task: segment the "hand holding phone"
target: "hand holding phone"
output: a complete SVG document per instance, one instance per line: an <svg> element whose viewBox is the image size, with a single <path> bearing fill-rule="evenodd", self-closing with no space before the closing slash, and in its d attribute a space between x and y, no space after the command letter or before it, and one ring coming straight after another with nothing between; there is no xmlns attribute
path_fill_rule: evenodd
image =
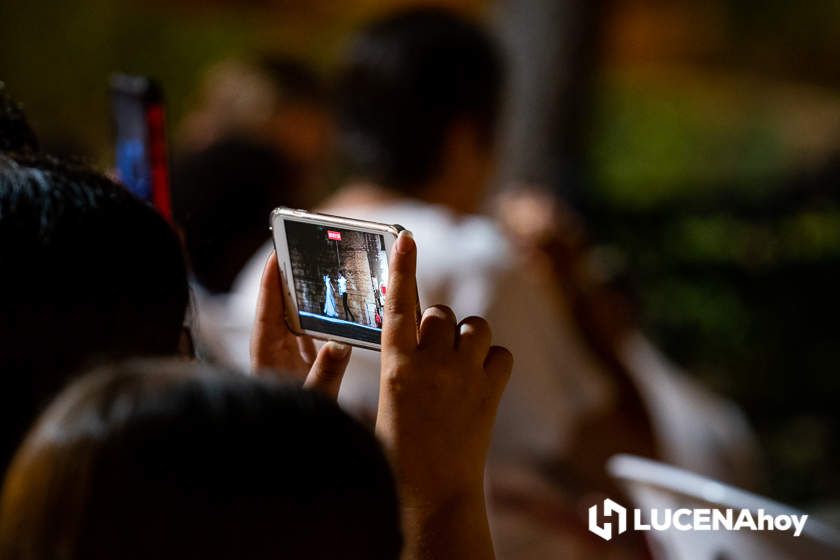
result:
<svg viewBox="0 0 840 560"><path fill-rule="evenodd" d="M278 207L271 215L271 225L279 267L284 281L285 319L292 333L379 350L386 305L389 295L387 280L389 273L389 255L402 227Z"/></svg>
<svg viewBox="0 0 840 560"><path fill-rule="evenodd" d="M417 324L416 243L406 231L390 242L388 257L388 286L381 337L382 362L376 432L391 461L400 492L406 557L445 556L491 559L493 554L483 492L483 471L497 407L512 367L512 357L506 349L491 345L491 331L485 319L470 317L458 323L452 311L440 305L429 308ZM309 362L301 357L315 350L308 335L296 337L282 319L290 291L280 275L275 256L270 257L265 268L252 347L255 366L268 365L282 369L305 369ZM329 363L330 341L321 350L306 378L306 385L336 396L347 361L331 360L335 367L318 370L318 362ZM326 218L308 215L310 225ZM384 226L364 224L362 232ZM347 219L326 217L328 221Z"/></svg>
<svg viewBox="0 0 840 560"><path fill-rule="evenodd" d="M306 335L297 336L291 332L283 318L285 312L284 308L283 287L280 277L276 254L272 253L266 263L262 276L254 326L251 341L251 358L252 370L258 375L271 375L278 372L290 374L304 381L304 386L337 399L342 378L350 358L351 346L332 342L326 344L317 353L312 338Z"/></svg>
<svg viewBox="0 0 840 560"><path fill-rule="evenodd" d="M416 320L416 246L412 237L405 232L398 237L392 256L389 285L391 294L387 302L382 340L382 358L376 432L392 464L399 489L406 545L402 555L409 558L442 557L492 559L494 555L486 513L483 487L485 463L497 408L512 369L512 356L506 349L492 345L492 336L488 322L481 317L469 317L459 322L452 310L444 306L434 306L425 310L418 328Z"/></svg>

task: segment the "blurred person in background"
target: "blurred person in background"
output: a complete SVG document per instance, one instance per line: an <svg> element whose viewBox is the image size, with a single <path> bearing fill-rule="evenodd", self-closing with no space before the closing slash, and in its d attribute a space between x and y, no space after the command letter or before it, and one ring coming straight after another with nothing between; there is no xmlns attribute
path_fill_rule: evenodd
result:
<svg viewBox="0 0 840 560"><path fill-rule="evenodd" d="M39 148L38 140L19 104L7 94L4 83L0 82L0 152L12 152L20 154L28 154L37 152Z"/></svg>
<svg viewBox="0 0 840 560"><path fill-rule="evenodd" d="M328 104L330 95L319 75L304 61L288 56L265 55L247 59L230 59L220 62L208 70L201 85L195 109L185 116L179 127L177 137L179 153L186 155L206 149L218 142L231 138L245 139L272 148L289 164L292 175L289 179L287 189L295 191L292 200L299 200L302 205L310 206L319 202L323 194L326 165L332 150L333 126Z"/></svg>
<svg viewBox="0 0 840 560"><path fill-rule="evenodd" d="M517 371L526 372L513 381L502 408L495 444L511 453L532 456L548 455L566 443L579 412L602 405L606 398L606 381L589 358L580 354L572 332L555 317L543 286L535 286L526 270L521 270L503 235L489 220L475 215L493 171L496 127L503 84L503 67L495 44L482 28L445 10L422 8L398 13L367 26L356 38L341 67L336 90L339 146L352 178L320 207L331 213L400 224L415 232L424 248L419 269L420 301L444 301L459 314L487 314L495 333L511 347L521 348ZM378 353L356 351L343 397L346 404L356 409L375 410ZM263 262L271 247L268 243L254 258L237 281L235 292L241 299L235 323L250 326ZM247 337L228 338L232 358L240 365L247 364ZM558 368L562 360L575 367Z"/></svg>
<svg viewBox="0 0 840 560"><path fill-rule="evenodd" d="M620 263L597 250L589 240L583 219L561 199L534 185L520 185L500 196L496 203L500 222L532 271L556 279L556 285L587 344L617 379L622 379L638 391L651 418L658 456L662 460L746 488L756 487L758 473L756 443L743 415L735 404L720 397L668 360L641 331L635 308L620 281Z"/></svg>
<svg viewBox="0 0 840 560"><path fill-rule="evenodd" d="M5 412L0 437L0 470L4 467L34 417L78 370L91 365L129 356L175 355L183 348L185 320L189 301L186 267L177 234L153 209L104 176L81 165L65 162L38 153L36 139L17 106L0 91L0 147L0 292L0 408Z"/></svg>
<svg viewBox="0 0 840 560"><path fill-rule="evenodd" d="M173 168L173 209L176 222L182 230L194 278L196 311L195 330L198 350L202 356L227 361L225 347L219 340L226 329L237 329L228 318L228 307L237 301L236 293L230 294L234 280L257 249L269 240L268 215L276 206L307 207L315 204L324 197L326 162L331 151L332 123L327 103L328 93L318 74L302 60L281 56L259 56L251 59L227 59L210 68L201 86L196 107L182 121L177 135L178 149ZM250 324L239 329L247 339Z"/></svg>
<svg viewBox="0 0 840 560"><path fill-rule="evenodd" d="M208 296L228 293L235 278L257 249L269 239L268 215L275 207L284 205L298 207L302 194L295 184L292 166L272 147L245 137L230 136L221 139L204 148L179 158L173 166L172 181L173 212L176 223L181 228L195 281Z"/></svg>
<svg viewBox="0 0 840 560"><path fill-rule="evenodd" d="M487 315L496 336L516 351L516 376L503 403L493 445L498 457L534 460L552 455L569 442L577 420L609 402L608 380L555 311L549 293L517 259L503 235L490 220L477 215L495 169L497 128L504 84L504 70L497 44L482 27L451 12L434 8L419 8L398 12L368 25L357 35L340 65L337 92L338 146L350 179L322 205L326 212L400 224L414 231L426 250L420 264L420 301L444 301L459 314ZM356 409L375 409L375 378L364 379L366 369L379 358L374 352L357 352L343 402Z"/></svg>

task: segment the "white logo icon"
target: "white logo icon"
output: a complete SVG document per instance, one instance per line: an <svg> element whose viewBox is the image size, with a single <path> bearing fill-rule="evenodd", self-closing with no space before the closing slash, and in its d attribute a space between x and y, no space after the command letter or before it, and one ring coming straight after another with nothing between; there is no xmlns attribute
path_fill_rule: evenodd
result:
<svg viewBox="0 0 840 560"><path fill-rule="evenodd" d="M623 534L627 529L627 509L611 499L607 498L603 504L603 516L608 517L617 516L617 529L616 534ZM598 524L598 505L593 505L588 509L589 521L589 530L600 537L605 540L610 540L613 535L612 528L613 524L609 522L605 522L601 525Z"/></svg>

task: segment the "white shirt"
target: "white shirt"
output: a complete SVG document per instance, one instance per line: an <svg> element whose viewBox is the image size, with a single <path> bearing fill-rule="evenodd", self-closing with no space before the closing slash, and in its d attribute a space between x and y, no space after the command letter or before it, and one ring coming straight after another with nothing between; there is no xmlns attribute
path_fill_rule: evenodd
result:
<svg viewBox="0 0 840 560"><path fill-rule="evenodd" d="M476 216L458 219L444 208L417 202L406 201L375 208L330 209L331 213L403 226L413 232L418 248L418 288L422 306L445 304L451 307L460 319L473 314L485 317L491 325L494 343L506 346L514 354L514 371L501 403L494 432L493 455L509 459L517 457L535 458L562 455L584 416L609 403L609 383L569 320L562 320L555 296L523 268L508 241L488 218ZM216 355L241 368L247 368L250 329L253 319L261 273L272 248L268 242L244 269L236 281L227 305L226 317L220 322L224 332L215 338L223 343ZM351 412L375 414L378 394L379 352L355 348L341 390L339 402Z"/></svg>
<svg viewBox="0 0 840 560"><path fill-rule="evenodd" d="M345 277L339 275L338 280L338 291L340 296L346 293L347 289L347 281Z"/></svg>

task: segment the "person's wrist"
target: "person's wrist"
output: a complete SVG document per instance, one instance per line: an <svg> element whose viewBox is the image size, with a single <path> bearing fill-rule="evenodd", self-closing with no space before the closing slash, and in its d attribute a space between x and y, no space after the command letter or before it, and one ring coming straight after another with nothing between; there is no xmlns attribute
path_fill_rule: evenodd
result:
<svg viewBox="0 0 840 560"><path fill-rule="evenodd" d="M473 509L479 506L484 509L485 500L483 481L476 483L464 485L457 488L442 490L437 489L431 490L411 485L400 485L399 491L404 513L417 519L434 517L445 511L453 512Z"/></svg>
<svg viewBox="0 0 840 560"><path fill-rule="evenodd" d="M430 499L403 499L401 505L401 514L406 546L402 557L408 559L419 559L443 557L464 557L468 551L470 558L483 559L494 558L487 518L483 488L469 489ZM441 556L441 551L446 551L446 556Z"/></svg>

